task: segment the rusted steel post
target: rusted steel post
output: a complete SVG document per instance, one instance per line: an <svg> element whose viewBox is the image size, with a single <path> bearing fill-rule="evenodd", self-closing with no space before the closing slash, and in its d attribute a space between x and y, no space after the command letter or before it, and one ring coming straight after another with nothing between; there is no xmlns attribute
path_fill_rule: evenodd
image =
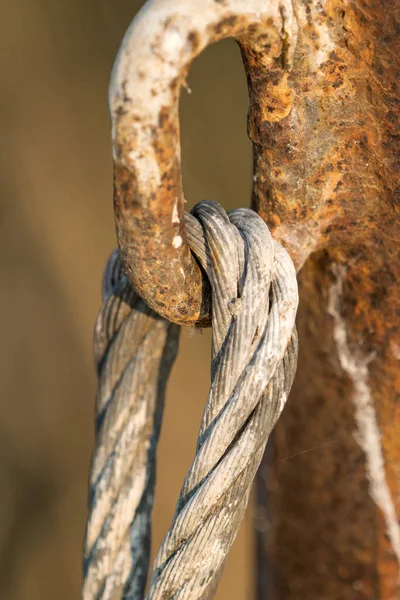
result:
<svg viewBox="0 0 400 600"><path fill-rule="evenodd" d="M270 45L275 57L275 69L264 71L261 58L241 45L251 93L249 132L254 144L255 179L253 204L291 253L300 269L300 313L299 317L300 359L296 384L275 435L259 479L257 517L258 599L307 599L392 600L400 598L400 385L399 370L400 346L399 161L399 99L397 85L400 71L399 32L399 1L378 2L357 0L353 2L294 2L298 34L292 69L288 74L286 35L278 46Z"/></svg>

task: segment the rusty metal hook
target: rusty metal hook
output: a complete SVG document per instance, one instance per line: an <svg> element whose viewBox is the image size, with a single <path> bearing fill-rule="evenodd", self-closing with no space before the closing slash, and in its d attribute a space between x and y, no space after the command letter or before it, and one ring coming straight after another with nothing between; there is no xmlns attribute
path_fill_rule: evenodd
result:
<svg viewBox="0 0 400 600"><path fill-rule="evenodd" d="M182 187L179 124L179 93L192 61L207 45L227 37L233 37L240 41L241 48L247 48L247 62L252 61L270 68L274 61L265 50L266 45L276 44L282 46L283 19L290 20L292 13L291 1L239 0L217 0L205 2L201 0L151 0L140 11L127 31L113 69L109 93L112 130L114 169L114 202L117 237L124 268L133 286L143 299L157 312L171 321L180 324L205 326L210 320L210 303L207 283L188 247L184 219L184 199ZM253 89L261 82L249 81L250 96L253 90L252 112L257 111L257 99Z"/></svg>

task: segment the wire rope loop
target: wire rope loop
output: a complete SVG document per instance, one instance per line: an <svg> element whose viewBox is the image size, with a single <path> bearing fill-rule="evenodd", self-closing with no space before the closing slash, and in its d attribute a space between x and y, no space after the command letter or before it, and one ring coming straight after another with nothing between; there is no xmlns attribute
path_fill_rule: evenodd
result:
<svg viewBox="0 0 400 600"><path fill-rule="evenodd" d="M90 478L90 506L85 544L84 600L163 600L168 597L183 600L203 600L213 598L228 553L243 517L252 484L269 436L284 407L293 382L297 360L297 337L295 324L298 296L295 268L288 254L271 236L264 221L251 209L239 209L228 214L216 202L200 202L186 218L189 245L210 281L213 302L211 384L199 432L195 456L182 486L171 525L160 547L150 575L148 591L145 595L149 563L150 532L155 480L156 448L160 429L167 378L177 351L179 327L160 317L143 302L129 284L115 252L106 267L103 289L104 299L95 330L95 352L99 381L96 412L96 442Z"/></svg>

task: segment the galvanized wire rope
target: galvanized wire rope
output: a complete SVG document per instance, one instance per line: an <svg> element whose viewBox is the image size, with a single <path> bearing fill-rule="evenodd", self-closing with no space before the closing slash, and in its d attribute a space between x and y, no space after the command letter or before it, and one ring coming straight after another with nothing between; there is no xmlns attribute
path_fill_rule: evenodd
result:
<svg viewBox="0 0 400 600"><path fill-rule="evenodd" d="M269 435L284 406L292 384L297 360L295 317L298 301L295 269L285 250L273 240L264 222L253 211L242 209L228 214L216 203L202 201L186 219L189 244L210 280L213 300L212 383L201 425L195 458L183 484L172 525L160 547L150 579L146 600L213 598L226 557L236 535L247 504L252 483ZM109 282L117 281L112 293L106 297L96 328L96 344L100 378L98 409L100 424L92 471L93 501L88 524L84 599L128 598L139 600L143 598L148 558L148 542L153 490L155 447L158 437L161 412L157 404L157 365L165 348L164 375L170 368L176 348L177 329L153 314L134 294L124 278L107 275ZM146 407L138 418L138 401L133 399L140 383ZM146 362L146 352L155 353L152 370L145 374L139 367ZM114 257L108 269L108 274L119 268ZM122 303L121 290L135 299ZM171 346L166 340L168 335L175 340ZM131 399L124 402L124 393ZM157 329L152 339L149 333Z"/></svg>
<svg viewBox="0 0 400 600"><path fill-rule="evenodd" d="M114 251L109 260L104 275L102 307L96 322L94 340L95 358L99 381L96 408L96 443L91 467L89 497L89 514L85 538L83 599L143 598L147 577L150 546L151 523L155 478L155 452L161 424L166 382L178 349L179 327L157 316L136 294L121 269L118 252Z"/></svg>

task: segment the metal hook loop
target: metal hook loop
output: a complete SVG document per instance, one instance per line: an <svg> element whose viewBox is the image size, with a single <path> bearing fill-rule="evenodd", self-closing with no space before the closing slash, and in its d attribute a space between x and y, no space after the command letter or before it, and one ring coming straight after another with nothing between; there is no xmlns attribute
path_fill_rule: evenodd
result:
<svg viewBox="0 0 400 600"><path fill-rule="evenodd" d="M227 37L234 37L248 50L245 60L264 61L266 69L270 67L270 58L263 60L265 44L277 39L276 43L282 44L282 11L287 4L290 10L291 3L260 0L174 0L152 0L146 4L133 21L124 38L113 69L109 95L111 118L114 167L114 202L117 237L124 268L135 290L157 313L178 324L206 326L210 320L210 297L208 283L188 248L184 215L184 200L182 187L179 121L179 92L193 59L208 45ZM254 81L249 83L253 111L258 109Z"/></svg>

